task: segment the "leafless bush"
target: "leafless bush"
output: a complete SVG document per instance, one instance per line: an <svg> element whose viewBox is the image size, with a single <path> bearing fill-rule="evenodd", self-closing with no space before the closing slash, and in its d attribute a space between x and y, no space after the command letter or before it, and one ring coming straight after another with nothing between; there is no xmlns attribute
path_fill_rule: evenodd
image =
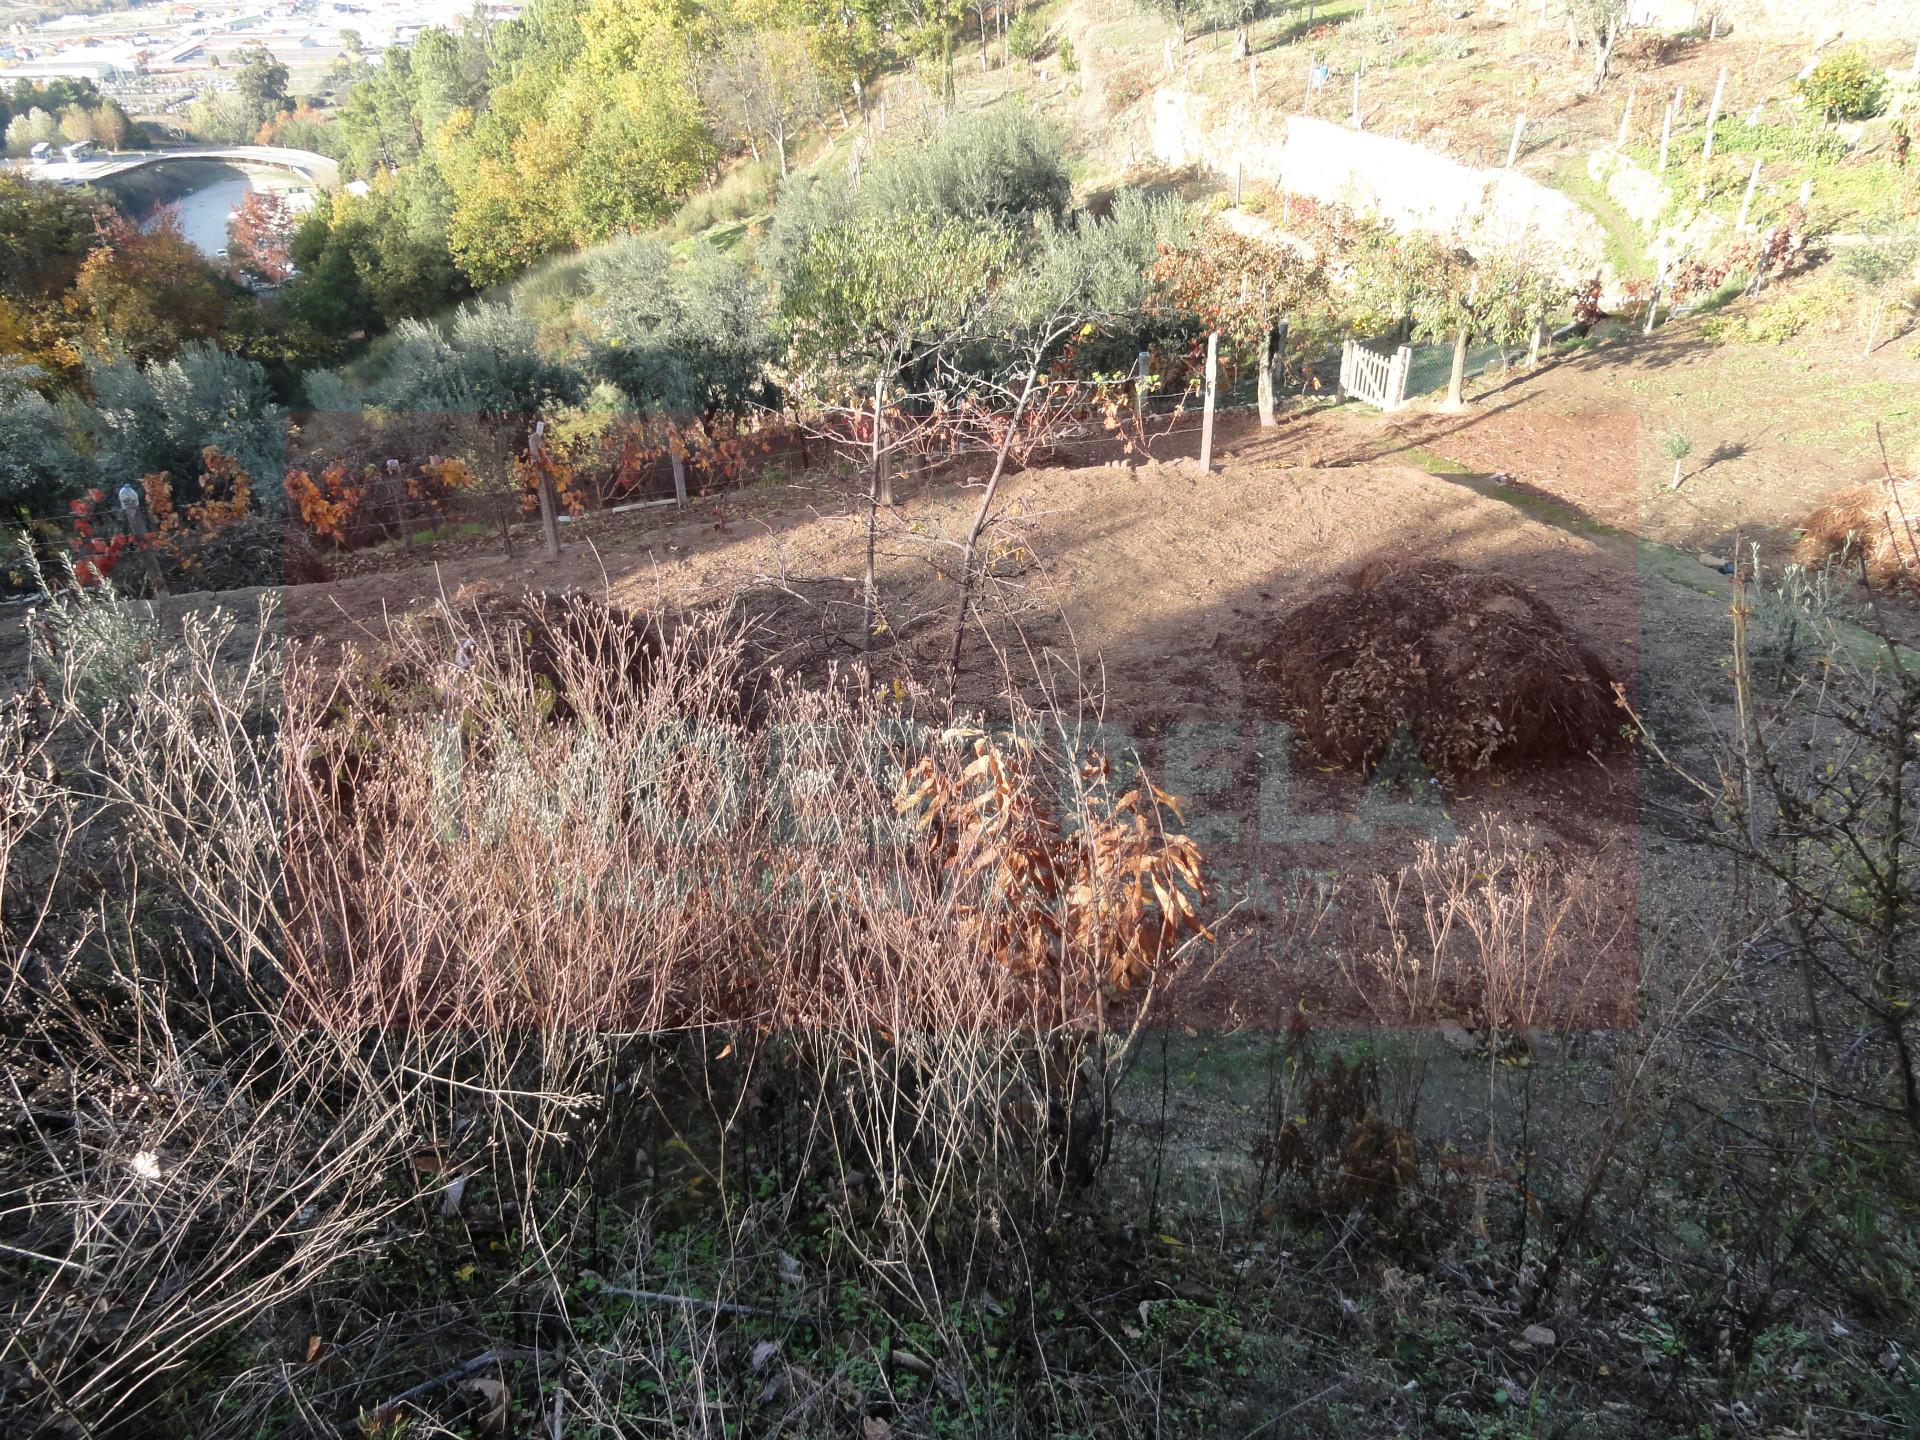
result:
<svg viewBox="0 0 1920 1440"><path fill-rule="evenodd" d="M231 617L191 620L99 708L49 701L43 739L12 729L5 993L18 1008L2 1064L24 1122L0 1146L5 1255L25 1277L8 1290L0 1375L16 1413L100 1434L171 1424L174 1377L212 1342L284 1324L291 1301L313 1309L427 1216L484 1190L536 1248L542 1295L564 1294L579 1260L534 1222L587 1206L580 1185L620 1126L667 1103L651 1081L672 1053L697 1057L688 1096L716 1116L715 1141L701 1152L736 1238L755 1215L827 1193L854 1260L915 1312L949 1329L949 1297L933 1285L942 1251L1007 1245L1104 1154L1103 1115L1155 991L1202 931L1199 852L1160 824L1157 792L1112 795L1102 767L1055 764L1034 740L923 730L894 699L764 677L749 708L743 635L720 619L666 625L580 600L540 637L452 606L396 633L390 653L336 670L278 644L271 605L249 633ZM741 1207L736 1123L770 1085L789 1093L797 1162L783 1189ZM244 1432L314 1373L308 1363L250 1368L200 1433ZM52 960L44 916L95 916L64 926ZM377 1412L388 1397L347 1386L353 1406ZM688 1430L710 1426L697 1395Z"/></svg>
<svg viewBox="0 0 1920 1440"><path fill-rule="evenodd" d="M1386 941L1363 959L1343 959L1345 976L1384 1024L1430 1024L1445 1020L1512 1033L1588 1022L1597 984L1621 937L1603 909L1600 879L1580 857L1560 858L1545 852L1528 836L1488 822L1480 832L1451 845L1423 841L1412 864L1374 880ZM1621 979L1618 993L1631 994L1630 980Z"/></svg>

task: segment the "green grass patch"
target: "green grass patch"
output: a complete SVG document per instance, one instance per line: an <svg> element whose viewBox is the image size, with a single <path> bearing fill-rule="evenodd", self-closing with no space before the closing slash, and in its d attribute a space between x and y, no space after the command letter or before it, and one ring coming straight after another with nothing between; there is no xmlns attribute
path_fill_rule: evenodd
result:
<svg viewBox="0 0 1920 1440"><path fill-rule="evenodd" d="M1653 265L1647 251L1643 231L1588 173L1582 156L1568 154L1549 174L1549 184L1591 212L1602 227L1605 258L1617 274L1623 276L1644 276L1652 273Z"/></svg>

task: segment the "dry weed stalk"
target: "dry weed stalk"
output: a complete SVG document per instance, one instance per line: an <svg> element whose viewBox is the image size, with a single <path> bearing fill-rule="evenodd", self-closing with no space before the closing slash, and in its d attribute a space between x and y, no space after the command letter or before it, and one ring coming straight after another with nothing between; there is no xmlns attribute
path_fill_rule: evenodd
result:
<svg viewBox="0 0 1920 1440"><path fill-rule="evenodd" d="M1362 960L1342 960L1345 976L1383 1024L1421 1025L1447 1020L1511 1033L1583 1022L1596 975L1614 940L1600 911L1596 878L1590 865L1547 855L1522 834L1488 820L1480 831L1451 845L1423 841L1410 865L1373 881L1387 940Z"/></svg>

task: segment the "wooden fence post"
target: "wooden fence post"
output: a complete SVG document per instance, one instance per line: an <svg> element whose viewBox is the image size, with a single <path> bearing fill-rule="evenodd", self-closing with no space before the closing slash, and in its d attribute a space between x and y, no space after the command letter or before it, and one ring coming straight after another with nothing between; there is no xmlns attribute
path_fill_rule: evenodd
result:
<svg viewBox="0 0 1920 1440"><path fill-rule="evenodd" d="M544 545L548 559L558 558L561 549L557 524L556 504L544 459L544 443L545 421L537 421L531 432L529 450L536 471L538 500L540 510Z"/></svg>
<svg viewBox="0 0 1920 1440"><path fill-rule="evenodd" d="M1505 168L1510 170L1514 168L1518 155L1526 121L1526 114L1522 112L1517 115Z"/></svg>
<svg viewBox="0 0 1920 1440"><path fill-rule="evenodd" d="M684 457L676 437L670 448L671 468L677 507L685 507L688 502L688 496Z"/></svg>
<svg viewBox="0 0 1920 1440"><path fill-rule="evenodd" d="M1412 346L1403 344L1397 347L1390 372L1388 410L1396 411L1404 406L1413 355Z"/></svg>
<svg viewBox="0 0 1920 1440"><path fill-rule="evenodd" d="M1666 173L1674 115L1674 104L1670 100L1665 111L1659 154L1658 173L1662 174Z"/></svg>
<svg viewBox="0 0 1920 1440"><path fill-rule="evenodd" d="M1352 110L1351 125L1356 131L1362 129L1361 106L1361 70L1356 70L1353 76L1352 95Z"/></svg>
<svg viewBox="0 0 1920 1440"><path fill-rule="evenodd" d="M1629 128L1637 93L1637 79L1631 82L1629 93L1616 139L1616 150L1623 149L1629 136Z"/></svg>
<svg viewBox="0 0 1920 1440"><path fill-rule="evenodd" d="M1217 390L1219 331L1209 333L1205 378L1205 393L1203 417L1203 429L1199 462L1203 471L1210 471Z"/></svg>
<svg viewBox="0 0 1920 1440"><path fill-rule="evenodd" d="M152 549L144 543L148 532L140 492L130 484L123 484L120 488L118 498L128 533L143 558L145 570L154 593L165 595L169 592Z"/></svg>

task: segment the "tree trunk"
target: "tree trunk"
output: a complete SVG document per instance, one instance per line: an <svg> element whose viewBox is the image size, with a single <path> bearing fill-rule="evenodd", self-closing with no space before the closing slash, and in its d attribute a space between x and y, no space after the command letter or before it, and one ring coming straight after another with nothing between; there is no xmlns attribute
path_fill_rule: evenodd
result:
<svg viewBox="0 0 1920 1440"><path fill-rule="evenodd" d="M1276 426L1276 373L1284 358L1284 324L1268 329L1259 357L1257 372L1257 399L1260 425L1264 428Z"/></svg>
<svg viewBox="0 0 1920 1440"><path fill-rule="evenodd" d="M972 596L977 544L987 522L1003 475L1009 450L1037 381L1038 365L1031 367L1015 409L996 453L995 464L964 543L955 629L948 660L948 718L952 719L956 702L958 672Z"/></svg>
<svg viewBox="0 0 1920 1440"><path fill-rule="evenodd" d="M779 175L783 181L787 179L789 173L787 143L787 137L784 127L777 127L773 133L777 154Z"/></svg>
<svg viewBox="0 0 1920 1440"><path fill-rule="evenodd" d="M1464 401L1463 394L1469 335L1468 327L1463 324L1457 332L1446 404L1449 409L1463 408Z"/></svg>

